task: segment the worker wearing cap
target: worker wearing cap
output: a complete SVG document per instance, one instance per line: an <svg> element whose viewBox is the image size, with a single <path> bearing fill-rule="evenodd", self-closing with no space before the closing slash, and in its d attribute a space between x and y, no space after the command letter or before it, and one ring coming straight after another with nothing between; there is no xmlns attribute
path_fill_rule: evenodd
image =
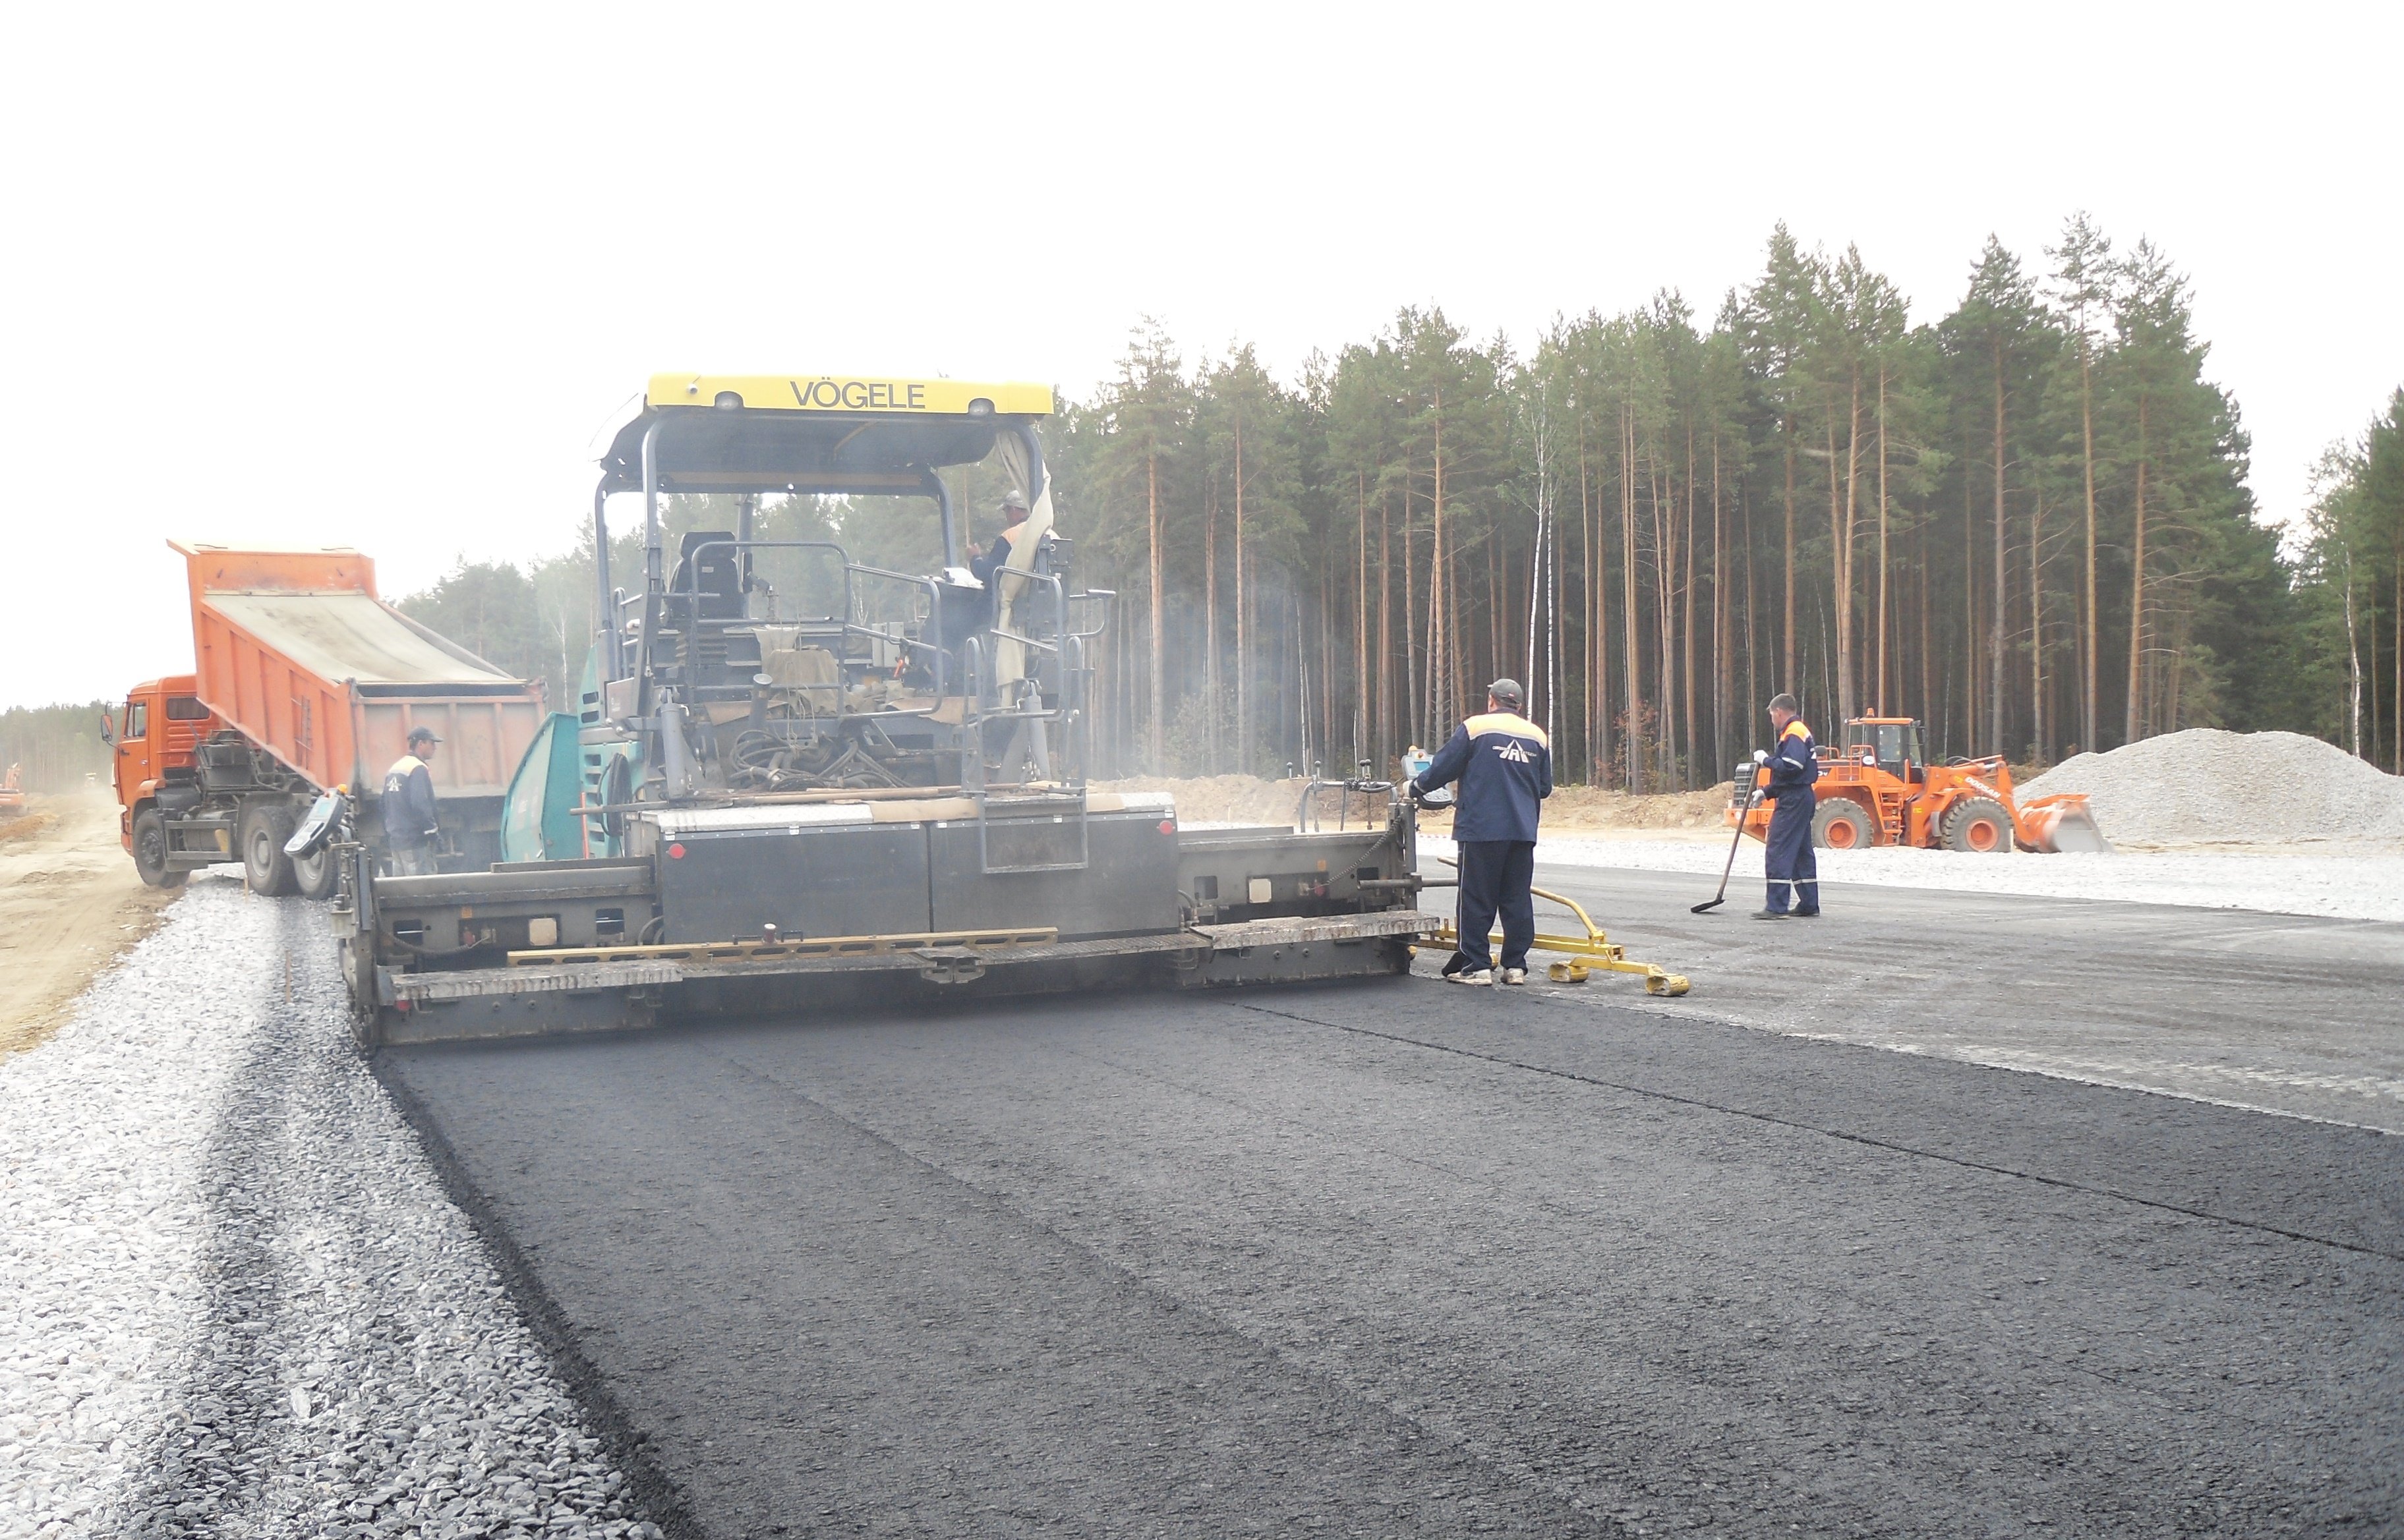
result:
<svg viewBox="0 0 2404 1540"><path fill-rule="evenodd" d="M1817 803L1814 786L1820 769L1810 730L1799 718L1799 703L1792 694L1780 693L1768 705L1777 741L1774 750L1755 753L1755 764L1767 766L1768 784L1765 792L1775 803L1766 843L1767 899L1755 919L1810 918L1821 914L1814 853L1810 839Z"/></svg>
<svg viewBox="0 0 2404 1540"><path fill-rule="evenodd" d="M1005 527L983 548L971 544L969 549L971 570L985 590L982 600L972 607L965 606L957 618L947 617L945 624L945 645L956 652L960 649L966 638L993 625L999 617L999 595L997 576L1009 562L1017 533L1030 515L1026 496L1014 489L1004 493L997 508Z"/></svg>
<svg viewBox="0 0 2404 1540"><path fill-rule="evenodd" d="M390 855L393 876L433 876L439 872L436 843L440 833L436 798L428 766L442 740L426 726L413 727L407 738L407 752L394 763L384 777L380 808Z"/></svg>
<svg viewBox="0 0 2404 1540"><path fill-rule="evenodd" d="M1443 969L1445 976L1460 983L1525 985L1528 951L1534 936L1531 882L1541 803L1553 790L1551 756L1546 732L1521 715L1524 696L1517 682L1505 678L1489 685L1486 713L1465 719L1426 769L1408 783L1414 797L1458 781L1454 835L1459 849L1458 950ZM1490 950L1490 933L1499 913L1504 936L1499 975Z"/></svg>
<svg viewBox="0 0 2404 1540"><path fill-rule="evenodd" d="M1030 515L1026 496L1014 489L1004 493L998 508L1005 526L982 551L972 545L971 548L971 570L990 592L994 589L995 575L1010 561L1014 534Z"/></svg>

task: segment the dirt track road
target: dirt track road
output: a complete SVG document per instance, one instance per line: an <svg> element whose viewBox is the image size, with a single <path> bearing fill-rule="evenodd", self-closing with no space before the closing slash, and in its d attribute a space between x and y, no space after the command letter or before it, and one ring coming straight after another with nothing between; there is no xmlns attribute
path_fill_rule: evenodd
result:
<svg viewBox="0 0 2404 1540"><path fill-rule="evenodd" d="M0 825L0 1058L37 1044L60 1024L66 1008L103 966L147 933L175 894L145 888L119 840L117 804L103 791L34 798L21 833L12 825Z"/></svg>

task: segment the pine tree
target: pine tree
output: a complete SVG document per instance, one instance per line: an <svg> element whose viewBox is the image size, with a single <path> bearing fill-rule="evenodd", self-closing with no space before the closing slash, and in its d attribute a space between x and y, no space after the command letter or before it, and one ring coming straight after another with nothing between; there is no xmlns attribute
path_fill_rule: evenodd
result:
<svg viewBox="0 0 2404 1540"><path fill-rule="evenodd" d="M1747 367L1762 383L1776 410L1773 428L1783 471L1784 574L1782 667L1777 686L1793 691L1802 687L1797 669L1796 510L1797 461L1808 382L1802 378L1803 355L1816 329L1824 287L1824 263L1802 252L1782 220L1773 229L1764 274L1746 297L1741 314Z"/></svg>
<svg viewBox="0 0 2404 1540"><path fill-rule="evenodd" d="M2093 383L2097 326L2113 305L2110 243L2083 210L2068 220L2061 243L2046 252L2054 260L2053 297L2076 349L2085 543L2081 604L2083 674L2080 700L2080 742L2090 748L2097 746L2097 659L2100 650L2097 585L2097 462L2095 445Z"/></svg>

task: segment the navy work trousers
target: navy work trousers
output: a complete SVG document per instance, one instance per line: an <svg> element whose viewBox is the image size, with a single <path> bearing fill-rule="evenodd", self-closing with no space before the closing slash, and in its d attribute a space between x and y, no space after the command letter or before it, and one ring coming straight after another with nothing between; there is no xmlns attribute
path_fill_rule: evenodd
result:
<svg viewBox="0 0 2404 1540"><path fill-rule="evenodd" d="M1446 974L1489 969L1496 965L1490 950L1490 934L1499 913L1504 937L1500 967L1524 969L1535 932L1531 891L1534 843L1528 841L1461 841L1458 844L1460 882L1457 913L1459 949L1445 970Z"/></svg>
<svg viewBox="0 0 2404 1540"><path fill-rule="evenodd" d="M1808 787L1797 786L1778 796L1766 842L1765 863L1768 879L1767 908L1773 912L1789 912L1790 899L1796 912L1816 913L1820 909L1815 855L1810 838L1816 807L1816 795Z"/></svg>

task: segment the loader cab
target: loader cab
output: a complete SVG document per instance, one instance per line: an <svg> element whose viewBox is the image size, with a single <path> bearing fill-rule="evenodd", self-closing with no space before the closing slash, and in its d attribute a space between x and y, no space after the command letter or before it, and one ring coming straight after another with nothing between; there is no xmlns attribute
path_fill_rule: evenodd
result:
<svg viewBox="0 0 2404 1540"><path fill-rule="evenodd" d="M1908 784L1924 781L1924 761L1920 725L1916 719L1872 718L1852 720L1847 726L1844 757L1854 764L1873 767Z"/></svg>

